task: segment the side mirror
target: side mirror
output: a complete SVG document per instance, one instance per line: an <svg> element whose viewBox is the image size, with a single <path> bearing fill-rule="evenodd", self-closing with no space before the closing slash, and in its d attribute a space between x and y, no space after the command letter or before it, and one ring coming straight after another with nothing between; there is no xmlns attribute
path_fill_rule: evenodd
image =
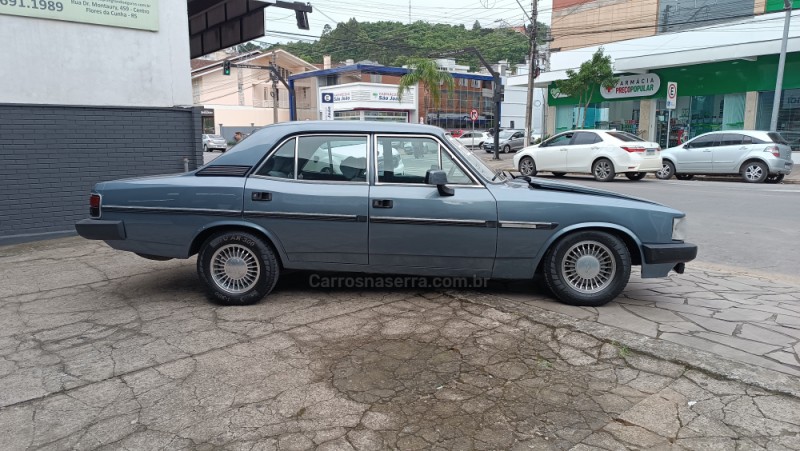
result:
<svg viewBox="0 0 800 451"><path fill-rule="evenodd" d="M689 149L690 148L688 144L684 144L682 147L682 148L687 149Z"/></svg>
<svg viewBox="0 0 800 451"><path fill-rule="evenodd" d="M446 186L447 182L447 175L445 171L436 169L431 169L426 172L425 180L425 184L430 185L434 185L437 187L438 191L441 196L454 196L454 190Z"/></svg>

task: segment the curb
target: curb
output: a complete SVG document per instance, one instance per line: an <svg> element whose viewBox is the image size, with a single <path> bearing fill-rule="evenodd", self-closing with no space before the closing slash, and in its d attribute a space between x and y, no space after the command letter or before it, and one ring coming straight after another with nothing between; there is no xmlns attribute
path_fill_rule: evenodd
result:
<svg viewBox="0 0 800 451"><path fill-rule="evenodd" d="M554 312L499 296L480 293L457 291L448 291L447 294L457 300L487 306L507 313L521 315L532 322L551 327L566 328L587 334L603 342L623 345L636 352L658 359L682 365L688 368L700 371L715 377L739 382L772 392L800 398L800 378L774 370L763 368L752 364L730 360L716 354L647 336L591 321L578 319L565 314ZM510 312L505 306L514 302L518 308Z"/></svg>

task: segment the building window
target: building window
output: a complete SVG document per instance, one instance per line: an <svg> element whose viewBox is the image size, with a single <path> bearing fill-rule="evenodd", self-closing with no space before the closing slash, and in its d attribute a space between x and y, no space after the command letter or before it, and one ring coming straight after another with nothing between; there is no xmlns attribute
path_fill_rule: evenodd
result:
<svg viewBox="0 0 800 451"><path fill-rule="evenodd" d="M197 78L193 80L192 79L193 101L194 104L200 104L201 93L202 89L202 78Z"/></svg>
<svg viewBox="0 0 800 451"><path fill-rule="evenodd" d="M370 82L375 83L382 83L382 75L380 74L370 74Z"/></svg>
<svg viewBox="0 0 800 451"><path fill-rule="evenodd" d="M399 122L404 123L408 122L408 112L402 111L364 111L364 120L371 121L395 122Z"/></svg>
<svg viewBox="0 0 800 451"><path fill-rule="evenodd" d="M793 151L800 151L800 89L782 90L777 125L777 129L786 140L790 143ZM770 126L774 97L774 91L759 92L756 124L756 128L760 130L769 130Z"/></svg>
<svg viewBox="0 0 800 451"><path fill-rule="evenodd" d="M361 120L361 111L334 111L334 120Z"/></svg>

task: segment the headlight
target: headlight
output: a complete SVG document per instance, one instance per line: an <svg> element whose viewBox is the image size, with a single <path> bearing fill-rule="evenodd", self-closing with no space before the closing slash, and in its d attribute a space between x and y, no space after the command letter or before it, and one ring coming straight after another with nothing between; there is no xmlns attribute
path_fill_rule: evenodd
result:
<svg viewBox="0 0 800 451"><path fill-rule="evenodd" d="M688 229L686 217L677 217L673 218L672 236L672 240L685 241L687 234Z"/></svg>

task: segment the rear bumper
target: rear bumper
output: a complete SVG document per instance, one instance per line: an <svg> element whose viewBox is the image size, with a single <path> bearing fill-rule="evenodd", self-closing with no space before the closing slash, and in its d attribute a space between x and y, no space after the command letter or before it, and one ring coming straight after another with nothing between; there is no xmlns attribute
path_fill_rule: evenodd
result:
<svg viewBox="0 0 800 451"><path fill-rule="evenodd" d="M75 227L78 234L83 237L88 239L97 240L109 241L126 239L124 224L121 220L114 221L94 219L85 219L75 223Z"/></svg>
<svg viewBox="0 0 800 451"><path fill-rule="evenodd" d="M772 174L781 174L788 175L793 171L793 160L775 159L769 162L769 172Z"/></svg>
<svg viewBox="0 0 800 451"><path fill-rule="evenodd" d="M690 261L696 258L698 249L696 245L689 243L672 243L668 244L643 244L643 248L645 263L650 264L664 264L668 263L672 264L683 263Z"/></svg>

